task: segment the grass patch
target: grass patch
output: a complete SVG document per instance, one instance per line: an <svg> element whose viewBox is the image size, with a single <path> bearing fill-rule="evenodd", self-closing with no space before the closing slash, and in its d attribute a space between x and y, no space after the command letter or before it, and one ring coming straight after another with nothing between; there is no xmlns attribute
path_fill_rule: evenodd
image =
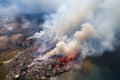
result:
<svg viewBox="0 0 120 80"><path fill-rule="evenodd" d="M10 59L12 59L16 54L17 56L17 50L7 50L9 51L5 51L1 53L0 54L0 63L1 63Z"/></svg>
<svg viewBox="0 0 120 80"><path fill-rule="evenodd" d="M2 63L0 63L0 80L5 80L5 78L7 74L7 69L6 69L4 64Z"/></svg>
<svg viewBox="0 0 120 80"><path fill-rule="evenodd" d="M9 64L4 64L3 62L13 58L16 54L17 56L17 50L7 50L1 53L0 54L0 80L5 80L6 76L7 75L9 70L7 66Z"/></svg>

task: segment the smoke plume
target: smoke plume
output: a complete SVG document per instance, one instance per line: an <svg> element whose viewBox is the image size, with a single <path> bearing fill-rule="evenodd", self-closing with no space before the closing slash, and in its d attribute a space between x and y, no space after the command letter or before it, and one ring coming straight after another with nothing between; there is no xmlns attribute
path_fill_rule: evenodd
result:
<svg viewBox="0 0 120 80"><path fill-rule="evenodd" d="M119 25L120 17L119 13L120 15L119 5L120 1L116 0L61 0L16 0L6 0L5 5L3 0L2 2L1 0L0 7L0 12L1 10L0 16L3 15L16 15L20 13L32 13L30 14L37 13L49 13L49 14L45 16L45 21L43 25L41 26L45 29L39 33L33 34L35 35L30 38L36 38L38 39L38 43L42 44L41 45L38 51L40 53L37 57L37 59L47 59L52 56L55 55L60 55L64 56L68 55L73 51L75 51L75 54L80 54L83 59L88 56L95 56L102 55L104 51L110 50L108 51L110 51L114 50L114 46L117 44L118 40L115 35L118 34L116 31L120 29ZM51 43L56 46L51 50L47 51L46 45L50 45L51 47ZM43 51L44 53L45 51L44 55L41 55Z"/></svg>
<svg viewBox="0 0 120 80"><path fill-rule="evenodd" d="M1 10L0 16L14 16L22 13L23 14L29 14L42 13L46 13L55 12L56 8L58 8L59 5L65 2L65 0L60 1L62 0L56 0L58 1L54 0L50 1L51 0L0 0L0 12ZM49 6L48 4L49 2Z"/></svg>
<svg viewBox="0 0 120 80"><path fill-rule="evenodd" d="M69 55L71 51L75 50L77 54L78 53L81 54L81 58L83 58L83 59L88 56L96 56L100 55L105 51L110 51L114 50L114 47L117 40L115 36L116 32L116 28L117 30L119 28L117 24L118 24L117 19L118 21L118 15L120 14L117 14L120 10L117 9L118 5L116 4L120 1L106 0L77 0L73 1L67 0L65 2L58 7L55 13L48 15L44 24L43 25L44 31L39 32L41 33L37 33L32 37L42 38L46 41L58 41L55 48L54 49L49 51L50 52L46 52L44 56L41 56L37 58L40 59L47 59L52 56L57 55L61 55L66 56L64 55ZM115 12L112 11L115 9Z"/></svg>

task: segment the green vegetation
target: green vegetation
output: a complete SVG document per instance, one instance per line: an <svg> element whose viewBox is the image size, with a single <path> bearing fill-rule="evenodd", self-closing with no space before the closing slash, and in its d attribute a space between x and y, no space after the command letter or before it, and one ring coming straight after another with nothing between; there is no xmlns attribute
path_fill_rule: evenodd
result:
<svg viewBox="0 0 120 80"><path fill-rule="evenodd" d="M0 80L5 80L5 78L7 74L7 70L5 69L5 65L2 63L0 63Z"/></svg>
<svg viewBox="0 0 120 80"><path fill-rule="evenodd" d="M16 54L17 56L17 50L7 50L1 53L0 54L0 80L5 80L7 74L9 70L7 66L8 66L8 64L4 64L3 62L13 58Z"/></svg>

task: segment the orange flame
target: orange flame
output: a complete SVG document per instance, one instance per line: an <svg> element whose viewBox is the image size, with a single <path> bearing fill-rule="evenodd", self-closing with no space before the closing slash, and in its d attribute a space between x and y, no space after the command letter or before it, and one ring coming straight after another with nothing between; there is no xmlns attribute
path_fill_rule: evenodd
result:
<svg viewBox="0 0 120 80"><path fill-rule="evenodd" d="M59 60L57 61L62 63L60 64L56 64L52 67L57 68L61 66L67 65L68 62L76 60L77 58L76 50L73 50L69 55L61 58L56 59Z"/></svg>

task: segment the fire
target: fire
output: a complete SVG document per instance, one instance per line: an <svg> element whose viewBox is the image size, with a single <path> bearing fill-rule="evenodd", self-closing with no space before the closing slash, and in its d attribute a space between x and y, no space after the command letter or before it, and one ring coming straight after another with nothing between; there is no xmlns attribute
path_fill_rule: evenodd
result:
<svg viewBox="0 0 120 80"><path fill-rule="evenodd" d="M59 64L54 64L54 66L52 67L57 68L61 66L65 66L70 62L76 60L78 56L77 55L76 50L73 50L70 54L64 57L57 58L57 61L61 63Z"/></svg>

